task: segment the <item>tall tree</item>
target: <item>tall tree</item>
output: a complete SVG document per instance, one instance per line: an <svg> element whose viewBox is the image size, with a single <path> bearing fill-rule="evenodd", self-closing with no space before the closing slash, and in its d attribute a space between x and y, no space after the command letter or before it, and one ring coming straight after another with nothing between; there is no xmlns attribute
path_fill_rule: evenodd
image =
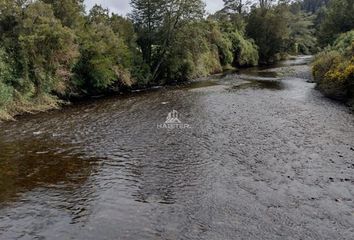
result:
<svg viewBox="0 0 354 240"><path fill-rule="evenodd" d="M203 17L205 10L205 3L201 0L132 0L130 5L134 8L131 16L138 30L138 42L143 52L144 58L151 68L152 76L152 80L156 79L162 63L164 62L171 46L174 38L179 29L193 20L200 19Z"/></svg>
<svg viewBox="0 0 354 240"><path fill-rule="evenodd" d="M51 5L54 12L55 17L61 20L62 24L67 27L73 28L78 27L84 23L84 0L41 0L44 2Z"/></svg>
<svg viewBox="0 0 354 240"><path fill-rule="evenodd" d="M289 21L291 20L288 7L285 3L277 6L268 8L254 8L248 17L247 32L248 36L255 40L256 43L259 47L259 54L261 63L272 63L279 60L279 56L286 52L288 43L290 39Z"/></svg>
<svg viewBox="0 0 354 240"><path fill-rule="evenodd" d="M97 5L97 4L93 6L89 13L88 18L89 23L94 23L98 24L109 25L110 16L109 9L105 8L104 9L101 5Z"/></svg>
<svg viewBox="0 0 354 240"><path fill-rule="evenodd" d="M327 9L325 13L324 19L320 27L319 38L320 42L322 46L326 46L327 44L331 44L340 34L354 29L354 0L332 0L329 4Z"/></svg>
<svg viewBox="0 0 354 240"><path fill-rule="evenodd" d="M130 71L132 60L132 53L123 38L110 27L111 21L109 10L103 8L96 4L91 10L87 18L87 22L84 27L83 31L80 31L80 51L81 55L79 60L74 69L74 81L83 94L96 94L110 90L118 90L123 85L130 86L132 82Z"/></svg>
<svg viewBox="0 0 354 240"><path fill-rule="evenodd" d="M138 36L138 43L141 48L143 53L143 57L147 64L150 66L152 62L152 46L156 41L159 29L162 25L163 17L162 8L164 8L164 0L131 0L131 6L133 9L131 17L135 25Z"/></svg>
<svg viewBox="0 0 354 240"><path fill-rule="evenodd" d="M71 29L62 26L61 22L55 18L50 5L37 1L25 8L23 22L21 29L21 33L19 37L19 41L25 60L23 64L25 64L24 68L23 77L31 81L34 87L34 97L38 97L53 92L64 92L67 86L71 76L71 69L78 55L77 47L75 43L75 35Z"/></svg>

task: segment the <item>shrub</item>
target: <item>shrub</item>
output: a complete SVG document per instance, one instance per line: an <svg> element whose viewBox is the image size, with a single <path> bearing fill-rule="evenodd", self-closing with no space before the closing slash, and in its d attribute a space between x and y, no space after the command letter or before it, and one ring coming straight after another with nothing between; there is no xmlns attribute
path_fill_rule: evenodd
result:
<svg viewBox="0 0 354 240"><path fill-rule="evenodd" d="M341 100L347 100L349 96L348 87L350 72L350 64L347 62L337 62L337 64L333 65L331 69L327 72L326 71L325 75L318 85L319 88L325 95L334 99Z"/></svg>
<svg viewBox="0 0 354 240"><path fill-rule="evenodd" d="M81 54L78 62L74 69L74 81L77 89L84 93L93 94L106 91L115 84L130 85L132 84L130 73L127 69L131 66L131 53L130 51L122 39L107 25L93 23L86 26L86 30L81 37L80 52Z"/></svg>
<svg viewBox="0 0 354 240"><path fill-rule="evenodd" d="M2 82L0 82L0 109L1 109L5 108L8 103L12 101L12 93L13 91L11 87L7 85Z"/></svg>
<svg viewBox="0 0 354 240"><path fill-rule="evenodd" d="M313 64L313 72L314 78L317 84L317 88L325 95L338 100L349 101L354 97L354 31L350 31L339 36L333 45L333 46L320 53L317 55Z"/></svg>
<svg viewBox="0 0 354 240"><path fill-rule="evenodd" d="M340 35L336 40L333 45L332 49L336 50L340 52L345 56L350 58L353 54L354 48L354 30L347 32Z"/></svg>
<svg viewBox="0 0 354 240"><path fill-rule="evenodd" d="M230 33L229 34L229 38L231 39L233 48L234 55L234 59L233 64L237 66L254 66L258 65L259 57L258 52L258 48L254 42L253 40L246 39L245 36L238 31L234 31Z"/></svg>
<svg viewBox="0 0 354 240"><path fill-rule="evenodd" d="M186 25L177 33L173 42L173 48L171 48L164 64L161 68L164 71L161 71L160 79L176 82L204 76L214 73L222 71L221 62L232 62L232 53L229 52L229 44L223 37L216 27L212 25L208 25L205 21L201 23L197 23Z"/></svg>
<svg viewBox="0 0 354 240"><path fill-rule="evenodd" d="M312 70L315 82L320 83L324 78L326 73L331 69L333 65L341 61L342 57L340 53L338 51L332 50L326 50L316 55L315 59L313 63L313 67Z"/></svg>
<svg viewBox="0 0 354 240"><path fill-rule="evenodd" d="M11 70L6 58L7 57L3 49L0 48L0 109L4 108L12 99L12 87L5 83L10 80L11 76Z"/></svg>
<svg viewBox="0 0 354 240"><path fill-rule="evenodd" d="M60 21L54 17L51 5L45 4L41 2L34 2L27 7L24 11L24 17L19 38L19 44L23 59L22 63L23 67L22 77L28 81L32 82L35 88L34 98L44 94L50 94L54 92L60 93L64 93L71 77L71 69L78 54L77 47L74 42L75 38L73 31L66 27L63 27Z"/></svg>

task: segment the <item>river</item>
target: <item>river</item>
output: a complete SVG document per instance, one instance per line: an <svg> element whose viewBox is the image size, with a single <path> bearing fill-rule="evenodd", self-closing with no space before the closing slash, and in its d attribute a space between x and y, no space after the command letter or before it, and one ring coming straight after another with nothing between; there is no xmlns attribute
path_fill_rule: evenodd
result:
<svg viewBox="0 0 354 240"><path fill-rule="evenodd" d="M209 240L244 239L354 239L354 117L345 106L327 99L314 89L314 85L310 81L309 57L299 57L270 68L254 68L212 77L181 86L168 87L74 104L55 111L18 117L17 121L0 123L0 239L124 239L142 240L159 239L204 239ZM174 110L178 111L171 115L178 118L182 127L169 128L165 122L168 114Z"/></svg>

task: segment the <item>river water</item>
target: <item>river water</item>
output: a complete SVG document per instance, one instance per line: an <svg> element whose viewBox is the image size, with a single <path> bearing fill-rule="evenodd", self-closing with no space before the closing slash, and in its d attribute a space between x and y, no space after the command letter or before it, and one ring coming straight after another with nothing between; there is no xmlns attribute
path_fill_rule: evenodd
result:
<svg viewBox="0 0 354 240"><path fill-rule="evenodd" d="M169 87L75 104L56 111L19 117L16 122L0 123L0 239L131 239L135 240L164 239L203 239L212 240L237 239L354 239L354 117L345 106L324 98L314 88L314 84L309 82L310 71L307 65L309 58L300 57L266 69L248 69L241 72L216 76L182 86ZM178 117L184 127L172 129L162 128L168 113L175 110L179 113Z"/></svg>

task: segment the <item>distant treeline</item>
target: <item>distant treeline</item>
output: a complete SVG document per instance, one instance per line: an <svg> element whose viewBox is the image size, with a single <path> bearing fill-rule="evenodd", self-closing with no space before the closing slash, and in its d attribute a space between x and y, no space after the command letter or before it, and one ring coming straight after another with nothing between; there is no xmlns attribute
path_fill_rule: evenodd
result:
<svg viewBox="0 0 354 240"><path fill-rule="evenodd" d="M334 17L332 10L326 8L328 0L306 0L297 2L262 0L254 2L242 0L224 0L226 7L212 15L206 17L204 0L131 0L133 10L126 18L112 13L96 4L89 12L85 12L83 0L38 0L34 1L18 0L1 0L0 5L0 118L10 118L17 113L41 111L56 107L63 101L76 97L88 96L119 91L126 89L178 82L219 72L232 67L242 67L273 63L291 54L310 54L332 42L334 37L349 27L333 28L331 21ZM345 2L345 0L332 0L332 2Z"/></svg>

